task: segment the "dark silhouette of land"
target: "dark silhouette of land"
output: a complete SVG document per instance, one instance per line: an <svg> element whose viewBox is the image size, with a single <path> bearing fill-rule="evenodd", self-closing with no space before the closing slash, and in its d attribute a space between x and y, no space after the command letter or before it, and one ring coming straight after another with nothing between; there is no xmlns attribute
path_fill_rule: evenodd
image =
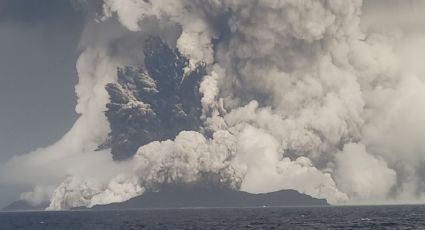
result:
<svg viewBox="0 0 425 230"><path fill-rule="evenodd" d="M220 187L206 186L180 185L168 185L163 187L158 191L147 191L142 195L120 203L115 203L104 205L97 205L90 209L83 207L73 209L76 210L111 210L140 209L144 208L148 209L173 208L229 208L233 207L237 208L260 207L274 207L297 206L327 206L329 205L325 199L318 199L298 192L294 190L283 190L274 192L259 194L253 194ZM46 203L36 206L31 206L28 202L20 200L14 202L2 209L5 211L24 211L43 210L49 205Z"/></svg>
<svg viewBox="0 0 425 230"><path fill-rule="evenodd" d="M262 207L299 206L325 206L329 205L325 199L317 199L307 195L298 192L294 190L284 190L261 194L254 194L222 188L214 187L173 186L169 186L165 189L163 188L158 192L150 191L146 192L142 195L121 203L116 203L105 205L99 205L92 208L96 210L115 209L159 208L190 208L203 207L207 208L222 207Z"/></svg>

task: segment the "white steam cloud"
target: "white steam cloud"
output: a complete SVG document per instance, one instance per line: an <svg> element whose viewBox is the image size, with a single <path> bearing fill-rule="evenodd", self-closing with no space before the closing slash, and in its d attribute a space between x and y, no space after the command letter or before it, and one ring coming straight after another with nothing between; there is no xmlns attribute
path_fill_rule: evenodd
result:
<svg viewBox="0 0 425 230"><path fill-rule="evenodd" d="M49 195L51 202L49 209L54 210L124 201L165 183L191 183L199 181L205 173L217 175L220 181L240 190L256 193L292 189L336 203L381 202L402 202L423 201L425 193L425 100L425 31L419 26L425 23L423 16L411 19L409 7L425 7L420 1L392 1L400 5L396 8L382 8L388 1L364 2L357 0L348 1L330 0L281 1L273 0L178 0L174 1L104 0L103 9L104 16L99 23L90 24L82 40L85 49L77 63L79 82L76 88L78 99L77 111L81 116L69 133L52 146L12 159L1 167L1 181L7 182L58 186ZM115 82L116 66L142 64L141 50L145 36L158 35L190 59L190 69L200 63L205 64L208 72L201 84L203 119L206 128L213 132L212 139L194 131L183 131L173 140L154 142L140 147L134 158L126 162L113 162L107 150L94 151L105 139L109 129L104 113L108 97L104 87L106 83ZM46 195L46 190L37 187L29 196L39 200Z"/></svg>

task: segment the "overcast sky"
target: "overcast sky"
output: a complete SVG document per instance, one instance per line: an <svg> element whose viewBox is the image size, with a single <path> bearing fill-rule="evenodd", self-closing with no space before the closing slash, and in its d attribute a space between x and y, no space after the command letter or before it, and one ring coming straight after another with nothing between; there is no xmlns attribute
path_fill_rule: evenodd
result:
<svg viewBox="0 0 425 230"><path fill-rule="evenodd" d="M0 131L0 161L4 161L12 155L26 153L37 148L46 146L54 142L68 130L77 116L74 110L75 100L74 85L77 80L75 68L75 63L78 56L77 48L83 25L83 19L81 12L75 11L69 0L0 0Z"/></svg>
<svg viewBox="0 0 425 230"><path fill-rule="evenodd" d="M74 109L76 101L74 87L77 80L75 65L78 54L78 45L84 22L82 13L74 9L70 0L0 0L0 154L0 161L5 161L13 155L26 153L53 143L68 131L77 117ZM14 192L15 188L0 188L0 206L4 205L7 201L16 196Z"/></svg>

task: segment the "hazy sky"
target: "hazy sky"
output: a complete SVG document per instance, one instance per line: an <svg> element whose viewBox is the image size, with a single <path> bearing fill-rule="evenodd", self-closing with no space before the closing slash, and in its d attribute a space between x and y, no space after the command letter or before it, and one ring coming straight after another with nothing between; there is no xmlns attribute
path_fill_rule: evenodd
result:
<svg viewBox="0 0 425 230"><path fill-rule="evenodd" d="M0 143L0 162L4 162L13 155L26 153L53 143L69 130L78 115L74 112L75 102L74 86L77 80L75 66L78 55L78 43L84 25L81 13L74 9L69 0L0 0ZM16 199L16 187L0 188L0 206L3 206L12 199Z"/></svg>
<svg viewBox="0 0 425 230"><path fill-rule="evenodd" d="M0 0L0 131L0 161L4 161L14 154L26 153L37 148L45 146L54 142L69 129L77 116L74 110L75 100L74 85L77 80L75 68L75 63L78 56L77 48L83 25L83 18L80 12L76 11L68 0Z"/></svg>

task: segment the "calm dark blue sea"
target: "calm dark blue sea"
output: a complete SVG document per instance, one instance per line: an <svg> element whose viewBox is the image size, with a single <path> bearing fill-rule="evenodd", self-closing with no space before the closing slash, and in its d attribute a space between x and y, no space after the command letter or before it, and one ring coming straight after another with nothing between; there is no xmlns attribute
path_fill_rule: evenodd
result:
<svg viewBox="0 0 425 230"><path fill-rule="evenodd" d="M0 213L0 230L19 229L61 230L66 229L91 230L126 229L425 229L425 206L362 206L360 207L329 207L275 208L229 209L184 209L150 210L106 211L80 211L58 212L44 212Z"/></svg>

